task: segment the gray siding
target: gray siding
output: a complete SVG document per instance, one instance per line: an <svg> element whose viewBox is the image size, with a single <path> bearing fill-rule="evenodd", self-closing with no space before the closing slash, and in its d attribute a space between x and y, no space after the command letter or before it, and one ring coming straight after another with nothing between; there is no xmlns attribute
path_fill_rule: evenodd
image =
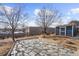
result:
<svg viewBox="0 0 79 59"><path fill-rule="evenodd" d="M42 33L43 29L40 27L29 27L29 35L38 35ZM55 31L55 29L53 28L48 28L47 31L47 33L54 33Z"/></svg>

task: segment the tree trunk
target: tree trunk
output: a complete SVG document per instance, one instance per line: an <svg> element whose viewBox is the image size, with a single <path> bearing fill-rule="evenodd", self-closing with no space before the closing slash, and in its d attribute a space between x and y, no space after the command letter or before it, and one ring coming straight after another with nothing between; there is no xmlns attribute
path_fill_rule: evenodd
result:
<svg viewBox="0 0 79 59"><path fill-rule="evenodd" d="M45 27L44 30L44 34L47 34L46 29Z"/></svg>
<svg viewBox="0 0 79 59"><path fill-rule="evenodd" d="M12 39L14 43L15 41L14 30L13 28L12 30Z"/></svg>

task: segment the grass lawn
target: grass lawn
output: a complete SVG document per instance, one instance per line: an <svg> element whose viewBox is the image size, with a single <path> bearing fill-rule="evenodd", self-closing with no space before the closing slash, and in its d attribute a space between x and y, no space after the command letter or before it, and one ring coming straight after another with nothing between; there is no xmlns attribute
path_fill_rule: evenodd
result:
<svg viewBox="0 0 79 59"><path fill-rule="evenodd" d="M0 42L0 56L4 56L7 55L7 54L9 51L12 45L12 42Z"/></svg>

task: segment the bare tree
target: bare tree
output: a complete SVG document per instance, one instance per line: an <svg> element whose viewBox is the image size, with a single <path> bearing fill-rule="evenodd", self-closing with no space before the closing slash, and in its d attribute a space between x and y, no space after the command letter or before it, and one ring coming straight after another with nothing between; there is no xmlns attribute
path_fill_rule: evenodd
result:
<svg viewBox="0 0 79 59"><path fill-rule="evenodd" d="M19 23L20 23L21 20L26 20L27 18L27 13L23 13L22 7L20 6L15 7L10 9L8 13L7 9L5 8L6 7L2 5L2 11L0 11L0 17L1 21L0 22L5 23L3 24L8 24L7 28L8 27L8 25L11 30L12 35L11 35L14 42L15 42L15 33L14 33L16 29L17 28Z"/></svg>
<svg viewBox="0 0 79 59"><path fill-rule="evenodd" d="M50 9L43 8L41 9L40 10L37 15L39 16L37 17L36 18L36 24L42 28L43 29L43 33L47 34L46 33L48 32L46 32L48 27L52 25L52 23L56 22L61 21L60 18L61 15L60 15L59 11Z"/></svg>

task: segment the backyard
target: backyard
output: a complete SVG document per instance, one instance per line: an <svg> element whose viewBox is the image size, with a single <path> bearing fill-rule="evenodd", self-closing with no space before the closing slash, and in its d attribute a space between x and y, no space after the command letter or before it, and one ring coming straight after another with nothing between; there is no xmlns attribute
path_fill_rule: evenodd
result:
<svg viewBox="0 0 79 59"><path fill-rule="evenodd" d="M43 36L45 35L39 35L37 36L33 36L27 37L17 38L16 43L15 42L14 47L11 39L12 38L8 39L4 39L0 45L0 55L4 55L19 56L74 56L72 55L76 56L74 55L79 55L78 53L79 51L79 46L78 48L79 44L79 40L73 40L72 38L68 37L61 36L49 35Z"/></svg>
<svg viewBox="0 0 79 59"><path fill-rule="evenodd" d="M79 16L73 13L75 13L73 8L75 7L78 5L74 5L73 3L74 7L72 7L72 4L52 4L54 3L49 4L45 3L39 4L41 3L35 4L36 3L31 4L33 3L27 4L28 3L22 4L24 3L20 4L14 3L15 4L11 3L13 4L0 4L1 8L0 6L0 55L3 56L79 56L79 21L75 18L74 17L72 21L72 17ZM68 19L64 18L69 16L65 15L69 13L67 12L70 12L71 16L70 15ZM51 6L55 6L56 7L51 7ZM72 9L72 11L68 11L69 10L71 10ZM27 8L30 7L32 8ZM68 8L65 8L66 7Z"/></svg>

